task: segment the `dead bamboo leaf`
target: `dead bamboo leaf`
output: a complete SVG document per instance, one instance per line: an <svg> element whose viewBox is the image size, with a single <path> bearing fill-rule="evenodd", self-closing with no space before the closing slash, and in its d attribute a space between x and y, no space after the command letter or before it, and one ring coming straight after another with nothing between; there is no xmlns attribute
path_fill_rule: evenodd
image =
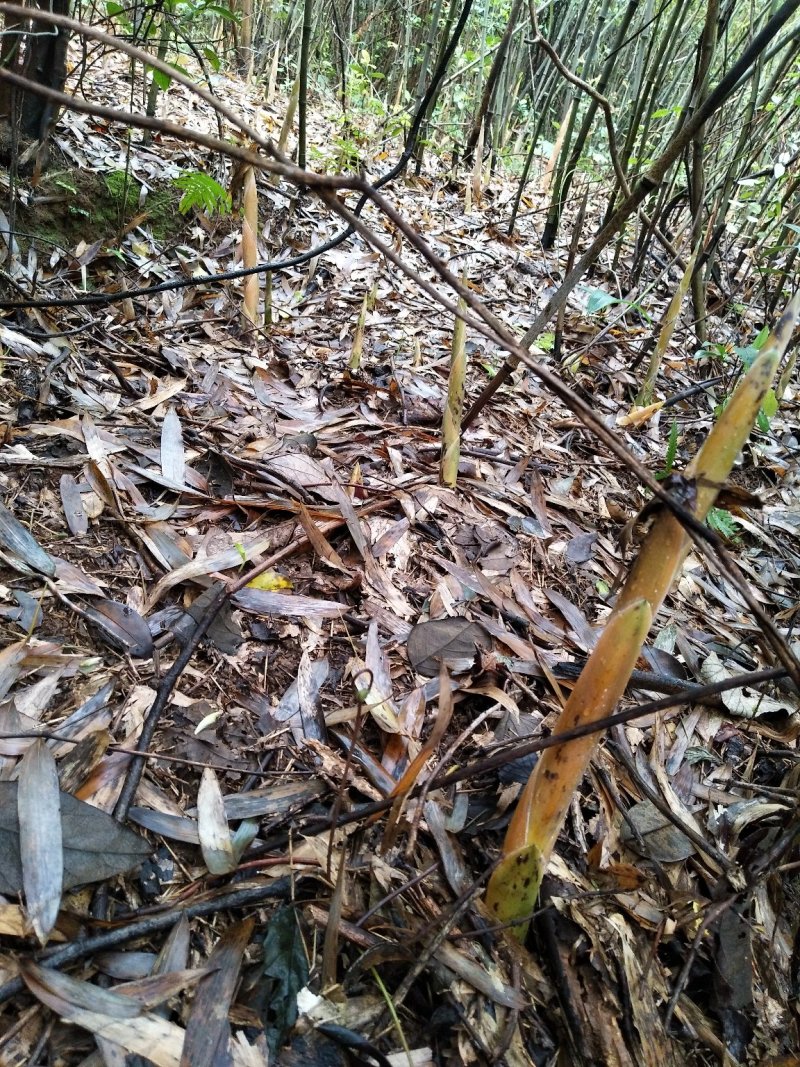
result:
<svg viewBox="0 0 800 1067"><path fill-rule="evenodd" d="M84 1028L95 1036L120 1046L128 1052L146 1057L159 1067L180 1067L185 1034L181 1028L155 1014L146 1012L132 999L25 961L19 970L29 990L37 999L59 1015L64 1020Z"/></svg>
<svg viewBox="0 0 800 1067"><path fill-rule="evenodd" d="M63 509L68 526L73 536L83 536L88 530L88 517L83 506L78 484L73 476L65 473L61 478L59 484Z"/></svg>
<svg viewBox="0 0 800 1067"><path fill-rule="evenodd" d="M56 922L63 888L63 871L62 836L59 787L55 759L42 738L32 744L20 762L17 797L17 811L19 823L19 849L23 888L28 918L39 941L44 944Z"/></svg>
<svg viewBox="0 0 800 1067"><path fill-rule="evenodd" d="M246 919L227 928L209 956L207 966L210 973L200 981L187 1023L186 1034L180 1067L212 1067L218 1062L218 1056L225 1056L230 1039L229 1008L238 980L243 954L253 933L254 919Z"/></svg>
<svg viewBox="0 0 800 1067"><path fill-rule="evenodd" d="M173 406L169 406L162 425L160 448L161 454L161 468L164 478L177 485L183 485L185 477L186 461L181 422Z"/></svg>
<svg viewBox="0 0 800 1067"><path fill-rule="evenodd" d="M365 669L356 679L357 686L365 685L366 691L363 701L368 711L383 730L393 734L401 731L392 695L393 688L388 663L379 641L377 624L373 621L368 630L366 646Z"/></svg>
<svg viewBox="0 0 800 1067"><path fill-rule="evenodd" d="M250 613L261 615L274 615L288 617L330 618L344 614L348 610L347 606L339 603L299 595L265 591L246 587L234 595L233 601L237 606Z"/></svg>
<svg viewBox="0 0 800 1067"><path fill-rule="evenodd" d="M198 795L197 810L198 814L197 825L200 845L204 861L211 874L220 875L229 873L236 868L236 859L220 787L215 772L207 767L203 770Z"/></svg>
<svg viewBox="0 0 800 1067"><path fill-rule="evenodd" d="M4 698L16 682L20 675L27 656L28 646L28 641L17 641L0 650L0 699Z"/></svg>
<svg viewBox="0 0 800 1067"><path fill-rule="evenodd" d="M298 518L312 547L320 559L332 567L346 574L351 573L339 555L332 547L313 519L307 508L301 503L298 510Z"/></svg>
<svg viewBox="0 0 800 1067"><path fill-rule="evenodd" d="M56 571L55 562L49 554L43 550L37 541L30 533L2 503L0 503L0 547L9 554L9 563L18 570L20 565L53 578Z"/></svg>
<svg viewBox="0 0 800 1067"><path fill-rule="evenodd" d="M148 843L104 812L65 793L60 793L60 829L63 854L63 889L99 881L130 869L140 863L150 851ZM19 894L23 887L20 847L20 826L18 816L18 784L14 782L0 782L0 894Z"/></svg>

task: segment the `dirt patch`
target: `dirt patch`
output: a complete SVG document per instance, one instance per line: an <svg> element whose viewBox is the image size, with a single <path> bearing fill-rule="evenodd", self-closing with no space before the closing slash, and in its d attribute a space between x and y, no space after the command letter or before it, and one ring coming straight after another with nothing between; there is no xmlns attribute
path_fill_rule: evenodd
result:
<svg viewBox="0 0 800 1067"><path fill-rule="evenodd" d="M133 222L147 228L159 242L177 237L186 228L187 220L178 210L181 191L170 185L151 190L140 206L140 183L127 180L124 170L101 173L71 169L52 170L42 178L28 205L20 209L18 221L18 238L24 250L32 244L71 251L82 241L90 243L102 238L115 245Z"/></svg>

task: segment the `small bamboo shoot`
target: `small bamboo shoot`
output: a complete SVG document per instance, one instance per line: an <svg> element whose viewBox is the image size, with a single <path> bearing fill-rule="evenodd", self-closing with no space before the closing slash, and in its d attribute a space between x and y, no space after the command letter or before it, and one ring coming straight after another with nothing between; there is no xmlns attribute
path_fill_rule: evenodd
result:
<svg viewBox="0 0 800 1067"><path fill-rule="evenodd" d="M456 487L460 460L461 426L463 410L466 367L465 344L465 323L458 315L455 320L451 349L451 360L447 398L442 427L442 449L440 471L440 479L442 484L452 487ZM464 301L460 300L458 306L460 311L466 309Z"/></svg>

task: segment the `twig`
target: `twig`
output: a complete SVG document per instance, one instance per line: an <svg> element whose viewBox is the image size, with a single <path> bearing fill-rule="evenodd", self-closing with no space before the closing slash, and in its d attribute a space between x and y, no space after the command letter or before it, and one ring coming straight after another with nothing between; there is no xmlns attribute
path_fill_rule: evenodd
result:
<svg viewBox="0 0 800 1067"><path fill-rule="evenodd" d="M615 726L698 699L740 687L785 677L786 672L779 668L739 676L697 688L690 693L677 694L631 708L595 722L585 724L557 735L527 741L506 748L501 752L474 761L447 773L437 772L430 784L430 789L441 789L465 780L469 780L505 765L515 759ZM336 828L374 816L391 808L396 798L387 797L358 807L340 816L336 822ZM332 828L332 820L328 817L305 825L302 833L312 836ZM285 844L285 835L276 835L265 840L262 846L251 854L262 855ZM409 796L414 796L416 787L410 791Z"/></svg>
<svg viewBox="0 0 800 1067"><path fill-rule="evenodd" d="M680 996L687 983L692 966L700 947L702 941L710 925L723 915L737 900L740 894L734 894L723 900L709 906L703 915L700 923L680 972L675 982L664 1017L664 1031L668 1030Z"/></svg>
<svg viewBox="0 0 800 1067"><path fill-rule="evenodd" d="M189 919L211 914L224 910L250 907L272 898L288 899L296 888L297 875L292 879L284 877L257 885L238 888L205 901L183 907L178 907L133 923L106 931L93 937L76 940L63 947L47 949L34 954L33 958L45 967L58 968L67 963L86 958L97 952L144 937L171 926L182 917ZM24 984L19 977L0 985L0 1004L4 1003L24 989Z"/></svg>

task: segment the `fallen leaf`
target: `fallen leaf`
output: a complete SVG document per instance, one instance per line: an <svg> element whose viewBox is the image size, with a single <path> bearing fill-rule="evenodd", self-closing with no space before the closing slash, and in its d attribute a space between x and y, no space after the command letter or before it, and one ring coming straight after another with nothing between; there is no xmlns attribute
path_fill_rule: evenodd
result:
<svg viewBox="0 0 800 1067"><path fill-rule="evenodd" d="M37 572L51 577L55 577L56 567L53 558L43 550L37 541L6 507L0 502L0 546L8 552L12 558L8 561L13 565L17 561Z"/></svg>
<svg viewBox="0 0 800 1067"><path fill-rule="evenodd" d="M236 868L236 859L221 792L216 775L211 768L206 767L203 771L198 794L197 810L198 816L197 823L199 840L204 861L210 873L216 875L228 874Z"/></svg>
<svg viewBox="0 0 800 1067"><path fill-rule="evenodd" d="M487 649L491 646L491 639L483 627L462 617L427 621L414 626L408 636L407 645L409 660L413 669L425 677L437 677L442 661L452 673L463 673L473 668L478 650Z"/></svg>
<svg viewBox="0 0 800 1067"><path fill-rule="evenodd" d="M63 878L62 831L60 813L60 796L55 759L43 738L34 742L23 756L19 768L17 795L17 809L19 828L19 854L27 914L37 938L44 945L57 919L62 892Z"/></svg>
<svg viewBox="0 0 800 1067"><path fill-rule="evenodd" d="M104 812L65 793L60 793L61 833L63 856L63 889L99 881L128 870L140 863L151 851L148 843ZM20 828L17 811L18 801L18 784L14 782L0 782L0 894L19 894L23 887L20 851Z"/></svg>
<svg viewBox="0 0 800 1067"><path fill-rule="evenodd" d="M186 466L185 453L182 430L180 420L174 408L170 405L164 418L161 435L161 468L164 478L179 486L184 483Z"/></svg>

